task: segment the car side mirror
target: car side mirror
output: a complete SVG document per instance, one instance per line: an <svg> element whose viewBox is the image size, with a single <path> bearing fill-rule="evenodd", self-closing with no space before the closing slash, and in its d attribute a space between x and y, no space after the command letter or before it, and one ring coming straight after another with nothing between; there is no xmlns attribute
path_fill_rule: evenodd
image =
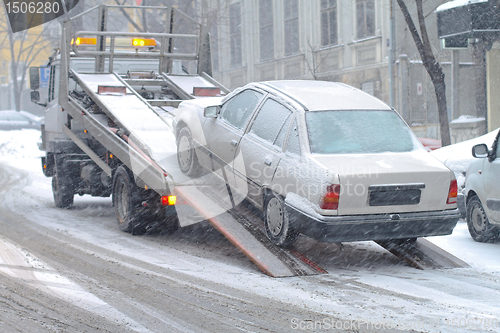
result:
<svg viewBox="0 0 500 333"><path fill-rule="evenodd" d="M489 152L488 148L486 144L480 144L473 146L472 151L472 153L473 157L480 158L484 158L489 156Z"/></svg>
<svg viewBox="0 0 500 333"><path fill-rule="evenodd" d="M35 103L40 101L40 95L39 91L35 90L33 92L32 90L30 94L31 100L34 104Z"/></svg>
<svg viewBox="0 0 500 333"><path fill-rule="evenodd" d="M204 116L208 118L217 118L218 115L221 107L222 106L219 105L215 106L211 106L205 107L204 112Z"/></svg>
<svg viewBox="0 0 500 333"><path fill-rule="evenodd" d="M30 67L30 86L31 90L38 90L40 86L40 78L39 67Z"/></svg>

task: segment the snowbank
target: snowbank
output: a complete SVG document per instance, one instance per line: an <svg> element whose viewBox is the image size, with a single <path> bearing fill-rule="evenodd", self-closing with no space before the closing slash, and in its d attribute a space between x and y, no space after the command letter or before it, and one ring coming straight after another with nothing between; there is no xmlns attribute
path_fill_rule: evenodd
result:
<svg viewBox="0 0 500 333"><path fill-rule="evenodd" d="M43 156L45 154L37 147L37 142L40 138L41 134L39 130L31 129L24 129L22 130L4 131L0 131L0 157L19 158L35 157L35 158Z"/></svg>

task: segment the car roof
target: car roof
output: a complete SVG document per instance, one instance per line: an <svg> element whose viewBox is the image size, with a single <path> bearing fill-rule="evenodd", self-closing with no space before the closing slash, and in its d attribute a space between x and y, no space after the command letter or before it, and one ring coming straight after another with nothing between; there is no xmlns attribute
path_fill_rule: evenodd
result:
<svg viewBox="0 0 500 333"><path fill-rule="evenodd" d="M391 110L393 109L380 100L360 90L345 84L337 82L306 80L285 80L281 81L270 81L259 83L266 90L276 90L302 104L306 111L329 110Z"/></svg>
<svg viewBox="0 0 500 333"><path fill-rule="evenodd" d="M28 117L38 121L40 120L40 117L35 115L31 113L26 111L6 110L0 110L0 112L2 112L12 114L20 114Z"/></svg>

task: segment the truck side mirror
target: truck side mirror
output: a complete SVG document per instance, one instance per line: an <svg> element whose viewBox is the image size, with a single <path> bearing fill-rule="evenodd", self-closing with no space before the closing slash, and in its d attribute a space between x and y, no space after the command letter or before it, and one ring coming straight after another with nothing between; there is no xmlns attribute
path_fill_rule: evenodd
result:
<svg viewBox="0 0 500 333"><path fill-rule="evenodd" d="M38 90L40 87L40 80L39 67L30 67L30 86L31 90Z"/></svg>
<svg viewBox="0 0 500 333"><path fill-rule="evenodd" d="M486 144L480 144L473 146L472 151L472 153L473 157L480 158L484 158L489 156L489 152L488 148Z"/></svg>
<svg viewBox="0 0 500 333"><path fill-rule="evenodd" d="M40 101L40 95L39 91L35 90L33 90L33 92L32 90L30 94L31 100L34 104L35 103Z"/></svg>
<svg viewBox="0 0 500 333"><path fill-rule="evenodd" d="M204 112L204 116L210 118L217 118L219 112L221 107L222 106L219 105L215 106L211 106L205 107Z"/></svg>

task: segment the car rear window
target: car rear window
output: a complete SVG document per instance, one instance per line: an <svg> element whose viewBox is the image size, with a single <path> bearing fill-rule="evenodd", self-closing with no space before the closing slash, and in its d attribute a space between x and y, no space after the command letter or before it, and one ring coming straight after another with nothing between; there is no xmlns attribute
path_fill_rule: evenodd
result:
<svg viewBox="0 0 500 333"><path fill-rule="evenodd" d="M415 149L414 135L408 127L394 111L352 110L346 111L311 111L306 113L306 120L308 131L311 152L319 154L346 154L369 153L392 152L404 152L411 151Z"/></svg>

